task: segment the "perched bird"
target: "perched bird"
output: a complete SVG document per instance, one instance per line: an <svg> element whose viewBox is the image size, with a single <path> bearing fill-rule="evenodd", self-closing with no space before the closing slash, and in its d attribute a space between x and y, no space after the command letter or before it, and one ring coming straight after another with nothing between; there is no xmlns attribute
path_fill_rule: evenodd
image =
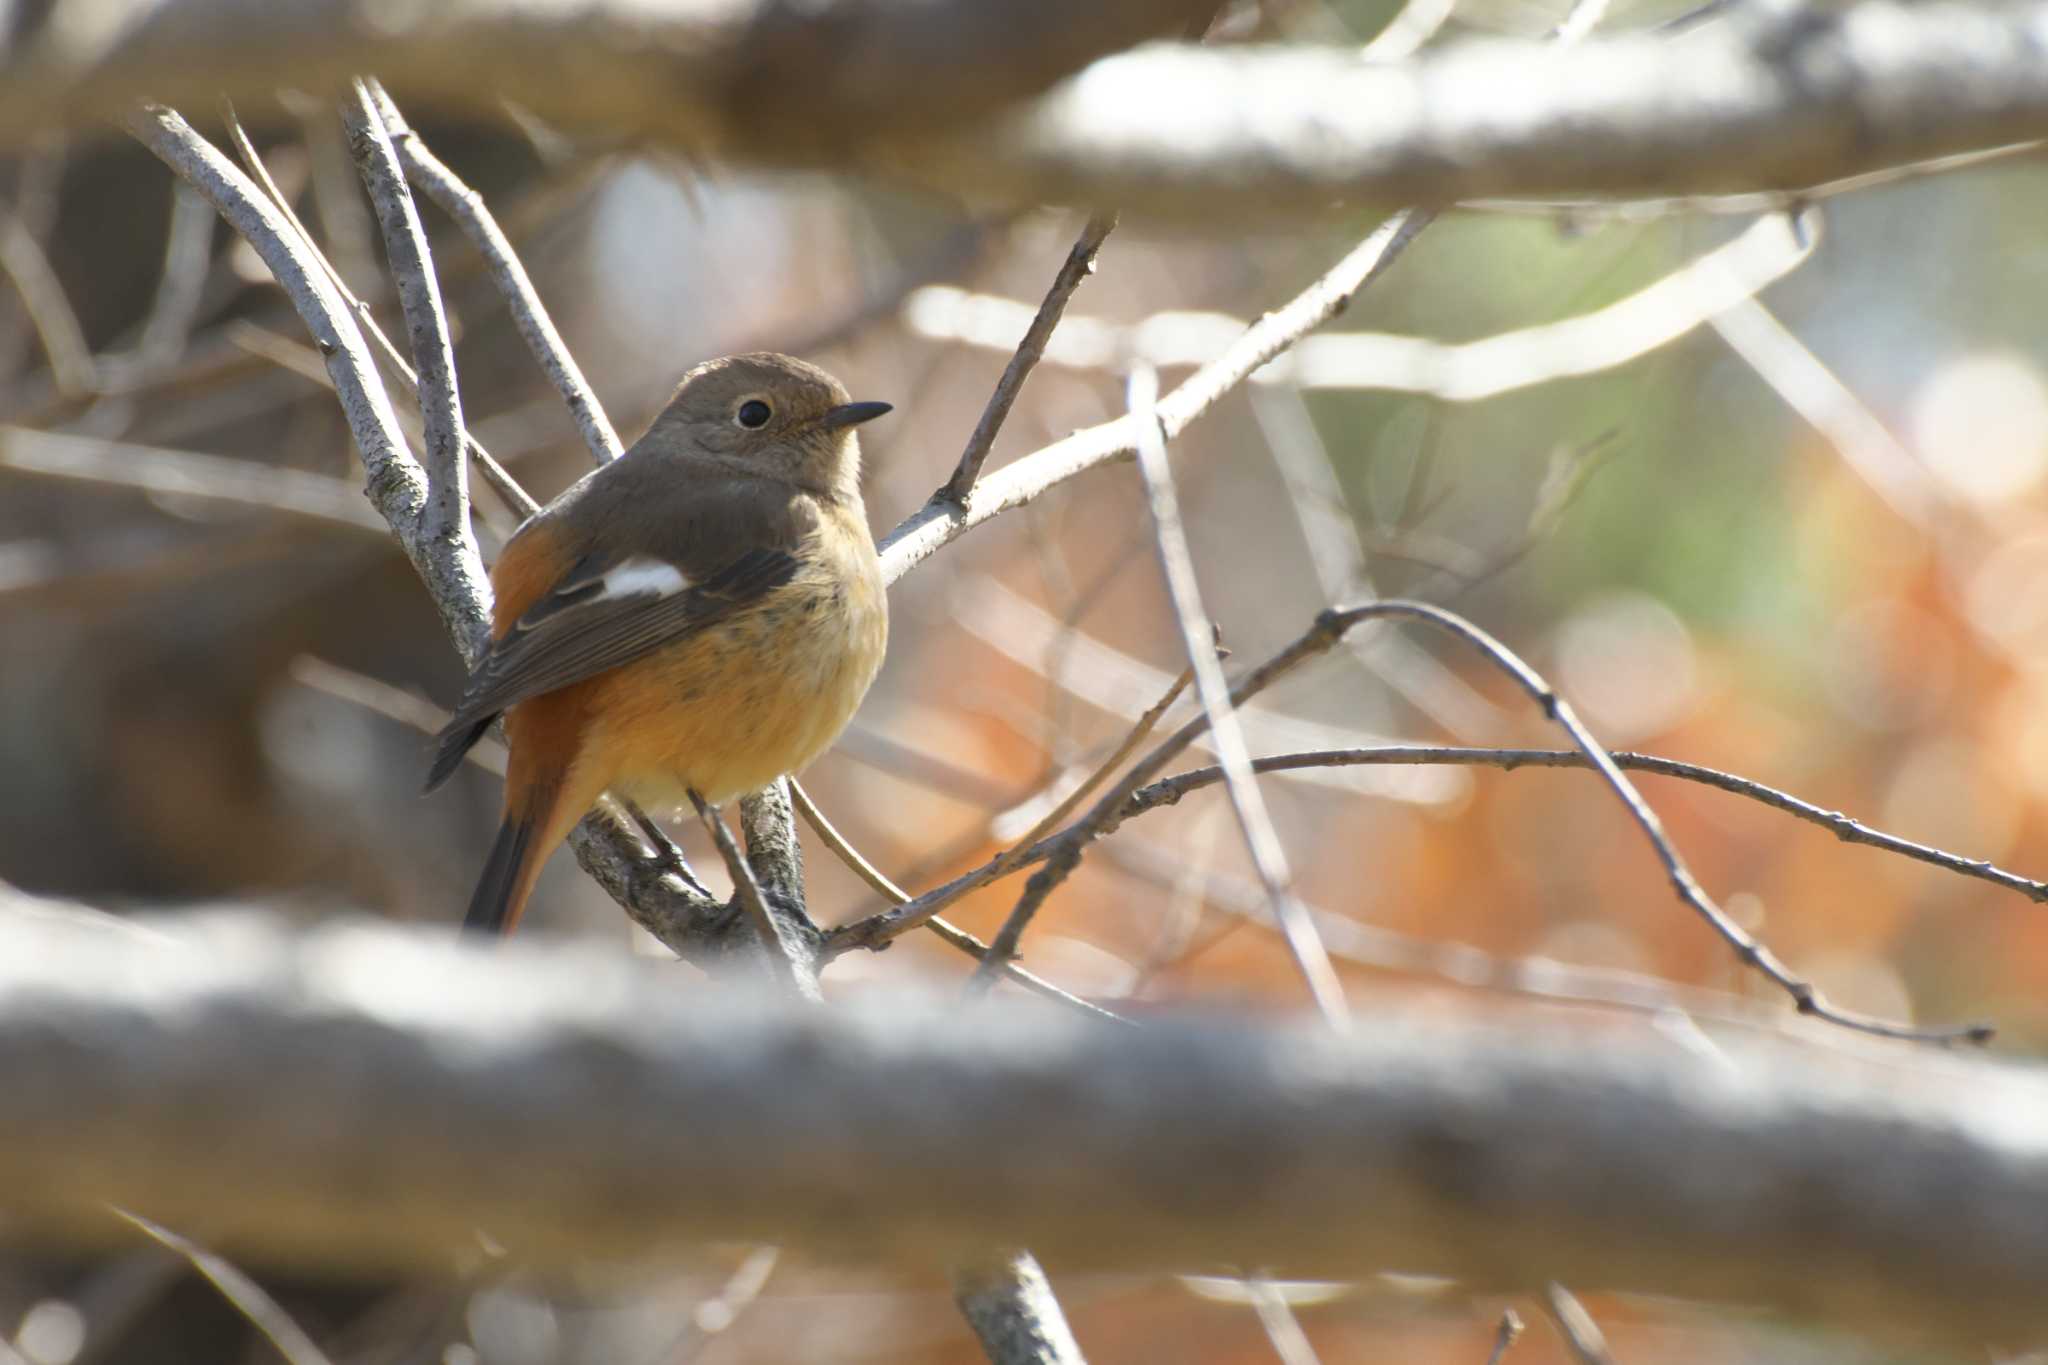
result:
<svg viewBox="0 0 2048 1365"><path fill-rule="evenodd" d="M654 423L623 457L589 474L526 522L505 546L493 569L493 639L438 743L426 790L441 785L501 712L509 744L503 822L468 908L466 929L511 932L547 856L607 788L655 807L682 804L691 790L714 806L803 767L832 743L854 713L881 664L887 635L886 594L859 487L858 425L890 411L888 403L853 402L838 381L811 364L758 352L711 361L689 372Z"/></svg>

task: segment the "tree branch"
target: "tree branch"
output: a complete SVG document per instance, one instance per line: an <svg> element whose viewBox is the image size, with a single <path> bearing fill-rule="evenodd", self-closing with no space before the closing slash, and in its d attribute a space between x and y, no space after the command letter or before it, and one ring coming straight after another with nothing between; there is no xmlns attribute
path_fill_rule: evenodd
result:
<svg viewBox="0 0 2048 1365"><path fill-rule="evenodd" d="M389 129L406 176L459 224L483 259L530 351L565 402L593 457L600 464L622 455L623 447L603 409L561 337L521 261L480 194L468 186L428 149L377 82L367 84L385 126Z"/></svg>
<svg viewBox="0 0 2048 1365"><path fill-rule="evenodd" d="M1854 175L2048 136L2048 72L2040 58L2046 4L1867 3L1785 6L1675 38L1645 32L1577 42L1479 41L1449 45L1399 64L1363 64L1350 49L1152 47L1103 59L1056 89L964 137L931 136L885 158L890 169L935 185L999 187L1008 195L1123 207L1210 221L1220 213L1262 218L1319 213L1336 200L1362 206L1441 205L1475 197L1657 197L1800 190Z"/></svg>
<svg viewBox="0 0 2048 1365"><path fill-rule="evenodd" d="M428 495L418 534L431 541L453 543L449 552L467 561L481 563L471 524L463 418L454 366L453 344L426 236L389 135L364 83L358 81L342 113L352 152L378 220L407 329L422 420Z"/></svg>
<svg viewBox="0 0 2048 1365"><path fill-rule="evenodd" d="M1307 334L1343 312L1354 293L1375 279L1431 220L1431 215L1405 211L1386 221L1325 274L1287 304L1250 324L1230 347L1163 397L1157 407L1165 437L1173 438L1266 363ZM1065 481L1102 464L1135 455L1136 425L1128 415L1082 430L998 469L977 481L971 505L965 507L940 493L884 537L879 545L885 579L892 582L968 530L1032 500Z"/></svg>
<svg viewBox="0 0 2048 1365"><path fill-rule="evenodd" d="M306 323L322 355L365 466L369 499L388 523L421 576L465 660L473 660L485 639L489 588L474 547L421 535L428 494L425 477L410 453L361 334L346 307L291 225L240 171L171 110L150 104L131 112L128 129L176 173L197 189L258 252Z"/></svg>
<svg viewBox="0 0 2048 1365"><path fill-rule="evenodd" d="M963 505L967 503L996 437L1032 369L1038 364L1072 294L1095 267L1095 257L1117 221L1115 213L1103 213L1088 219L1009 360L948 481L936 495Z"/></svg>
<svg viewBox="0 0 2048 1365"><path fill-rule="evenodd" d="M1827 809L1760 782L1714 768L1653 755L1617 750L1609 753L1617 767L1700 783L1762 803L1826 830L1841 841L1880 849L2013 891L2037 903L2048 902L2048 883L2013 873L1981 859L1970 858L1875 829L1843 813ZM1443 764L1496 767L1509 771L1522 767L1593 767L1587 755L1575 750L1513 749L1418 745L1392 745L1274 755L1253 760L1255 772L1285 772L1310 767L1344 767L1358 765ZM1222 781L1222 769L1212 766L1190 770L1150 784L1132 793L1125 817L1178 802L1187 792Z"/></svg>
<svg viewBox="0 0 2048 1365"><path fill-rule="evenodd" d="M227 95L265 97L281 86L339 95L354 75L374 71L399 99L453 113L494 115L508 91L537 116L560 126L817 164L844 163L850 150L876 137L964 124L1044 88L1098 56L1186 26L1217 9L1217 0L814 0L525 0L295 0L172 0L140 10L113 7L82 23L75 5L36 14L0 51L0 140L18 140L33 129L91 123L144 94L171 105Z"/></svg>
<svg viewBox="0 0 2048 1365"><path fill-rule="evenodd" d="M0 54L0 141L20 142L35 130L85 126L141 95L167 101L268 93L281 85L338 93L353 73L378 71L399 96L470 116L494 113L505 90L554 125L758 162L875 170L949 191L1140 209L1197 218L1324 214L1332 205L1444 204L1475 197L1676 196L1799 190L1853 175L2048 137L2048 74L2038 56L2048 2L1813 5L1742 16L1677 37L1648 31L1580 42L1482 41L1446 45L1398 63L1360 63L1352 49L1129 47L1213 11L1213 0L828 0L802 5L767 0L531 0L517 5L484 0L167 0L124 22L68 23L79 7L53 6Z"/></svg>
<svg viewBox="0 0 2048 1365"><path fill-rule="evenodd" d="M1455 1276L1481 1291L1533 1292L1547 1283L1761 1305L1859 1332L1905 1331L1960 1348L2048 1333L2048 1085L2030 1071L1950 1054L1888 1052L1881 1061L1826 1048L1726 1038L1723 1061L1699 1057L1648 1032L1589 1032L1519 1015L1487 1027L1433 1012L1375 1017L1341 1040L1317 1028L1165 1017L1128 1031L1025 1002L858 1004L835 1011L675 989L672 971L585 944L515 941L481 950L439 933L337 925L294 940L265 916L160 922L169 943L41 915L0 914L0 1170L13 1228L82 1241L115 1236L106 1201L201 1235L224 1252L334 1266L439 1268L481 1228L535 1268L585 1271L708 1239L762 1243L924 1267L991 1239L1035 1247L1053 1266L1195 1269L1221 1262L1342 1280L1386 1269ZM678 1161L748 1179L676 1179Z"/></svg>

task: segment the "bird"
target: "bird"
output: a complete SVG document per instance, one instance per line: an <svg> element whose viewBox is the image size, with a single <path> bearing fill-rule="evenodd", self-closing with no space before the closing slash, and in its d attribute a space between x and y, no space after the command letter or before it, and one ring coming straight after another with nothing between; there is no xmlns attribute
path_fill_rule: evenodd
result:
<svg viewBox="0 0 2048 1365"><path fill-rule="evenodd" d="M508 746L502 821L464 917L465 930L509 934L519 920L542 864L604 791L611 790L651 808L682 805L694 795L713 807L801 769L829 747L850 720L880 668L887 644L886 589L861 494L857 427L892 410L886 402L856 402L828 372L796 358L761 351L713 360L689 370L648 429L623 456L594 470L522 524L495 560L491 640L439 735L425 790L440 786L501 714Z"/></svg>

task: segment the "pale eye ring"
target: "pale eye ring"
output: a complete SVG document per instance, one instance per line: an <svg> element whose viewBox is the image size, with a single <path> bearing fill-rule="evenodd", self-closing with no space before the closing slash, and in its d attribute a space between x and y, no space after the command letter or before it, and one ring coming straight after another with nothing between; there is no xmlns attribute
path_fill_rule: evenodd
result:
<svg viewBox="0 0 2048 1365"><path fill-rule="evenodd" d="M734 419L741 427L749 429L758 429L765 426L771 419L773 414L769 403L757 398L751 398L741 403L736 410Z"/></svg>

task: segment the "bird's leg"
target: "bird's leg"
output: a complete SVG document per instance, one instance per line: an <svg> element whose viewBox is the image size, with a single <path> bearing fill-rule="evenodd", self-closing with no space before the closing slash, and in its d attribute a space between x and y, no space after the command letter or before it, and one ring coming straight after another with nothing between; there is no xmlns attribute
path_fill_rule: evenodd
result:
<svg viewBox="0 0 2048 1365"><path fill-rule="evenodd" d="M626 797L618 797L619 801L651 849L658 864L664 872L673 873L693 891L708 899L713 899L712 893L695 875L680 847L636 801Z"/></svg>

